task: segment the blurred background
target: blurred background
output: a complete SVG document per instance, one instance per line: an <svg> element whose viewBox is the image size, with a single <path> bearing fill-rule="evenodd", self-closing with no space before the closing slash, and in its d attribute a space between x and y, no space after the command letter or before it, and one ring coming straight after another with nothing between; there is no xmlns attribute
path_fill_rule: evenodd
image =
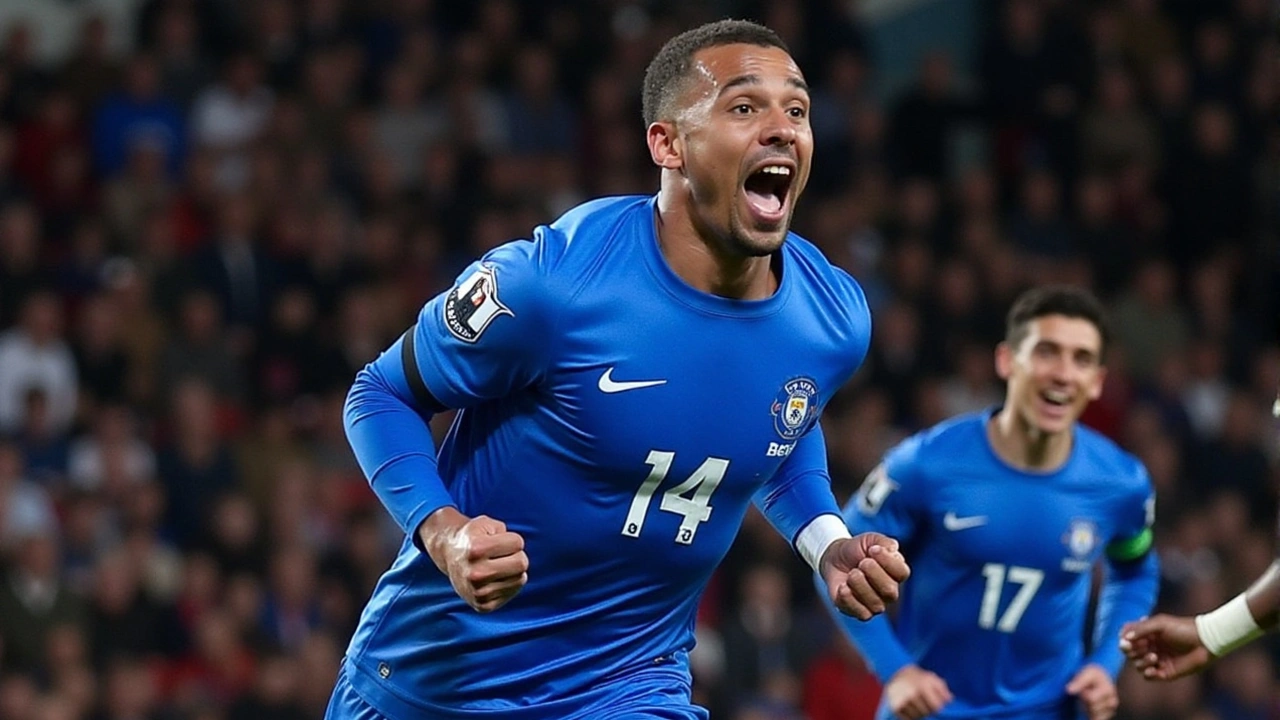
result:
<svg viewBox="0 0 1280 720"><path fill-rule="evenodd" d="M598 0L3 0L0 16L0 718L14 720L224 720L320 718L356 616L402 539L367 487L341 432L341 404L353 373L395 339L472 258L595 195L655 191L638 104L645 64L670 35L724 15L760 19L785 37L813 87L814 171L795 226L865 286L876 327L868 362L824 414L838 499L845 500L893 442L946 416L1000 402L991 356L1010 300L1028 284L1058 280L1094 287L1115 314L1107 389L1085 420L1145 460L1159 493L1158 545L1163 559L1162 608L1186 614L1210 609L1237 592L1274 557L1280 435L1268 412L1280 381L1280 48L1275 0L771 0L767 2ZM802 562L753 514L703 600L695 662L698 698L721 720L870 719L880 689L821 610ZM1160 687L1123 677L1122 718L1218 720L1280 718L1275 640L1235 653L1203 676Z"/></svg>

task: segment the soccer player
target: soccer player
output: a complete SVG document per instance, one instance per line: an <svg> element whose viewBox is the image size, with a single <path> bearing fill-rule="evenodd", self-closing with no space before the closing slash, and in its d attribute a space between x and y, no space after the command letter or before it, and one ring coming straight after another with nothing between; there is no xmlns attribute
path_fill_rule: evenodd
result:
<svg viewBox="0 0 1280 720"><path fill-rule="evenodd" d="M1142 463L1076 420L1102 390L1107 331L1100 303L1082 289L1055 286L1034 288L1021 295L1009 311L1005 339L995 350L995 368L1007 385L1002 407L954 418L909 438L891 450L846 506L844 517L852 531L876 531L896 536L913 564L913 580L905 586L894 624L882 616L865 623L840 622L885 686L879 718L988 718L1045 720L1084 716L1094 720L1110 718L1118 706L1114 680L1124 661L1116 643L1123 624L1149 613L1158 591L1158 566L1152 549L1153 490ZM1098 560L1106 562L1090 646L1085 641L1092 572Z"/></svg>
<svg viewBox="0 0 1280 720"><path fill-rule="evenodd" d="M648 147L661 171L658 195L592 200L521 240L501 246L464 271L451 290L427 302L410 331L357 375L346 405L346 433L374 491L407 534L398 558L379 582L352 638L330 705L329 718L676 719L707 718L692 702L688 657L699 596L753 502L827 582L832 603L861 620L883 611L910 572L894 540L876 533L850 537L830 489L819 412L864 359L870 318L860 286L787 228L811 167L810 97L802 74L775 33L752 23L722 20L681 34L662 47L646 73L643 101ZM460 410L437 455L425 420L447 408Z"/></svg>
<svg viewBox="0 0 1280 720"><path fill-rule="evenodd" d="M1126 625L1122 631L1120 644L1123 651L1146 679L1169 681L1200 671L1216 659L1250 642L1280 625L1280 558L1277 558L1247 590L1211 612L1192 617L1161 614ZM1273 414L1280 417L1280 395L1273 406Z"/></svg>

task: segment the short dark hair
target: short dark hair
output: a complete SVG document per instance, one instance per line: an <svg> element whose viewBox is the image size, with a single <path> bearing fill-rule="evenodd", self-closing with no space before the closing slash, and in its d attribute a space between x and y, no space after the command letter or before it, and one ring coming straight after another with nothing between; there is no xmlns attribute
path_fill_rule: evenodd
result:
<svg viewBox="0 0 1280 720"><path fill-rule="evenodd" d="M694 55L699 51L707 48L733 44L749 44L764 47L776 47L790 53L784 41L772 30L753 21L726 19L705 24L679 34L667 41L651 61L645 73L642 96L642 110L645 127L661 119L670 119L672 112L671 105L685 88Z"/></svg>
<svg viewBox="0 0 1280 720"><path fill-rule="evenodd" d="M1110 333L1106 312L1102 304L1093 293L1080 287L1068 285L1047 285L1034 287L1022 293L1015 301L1007 314L1005 342L1015 349L1030 332L1030 323L1036 319L1051 315L1056 315L1086 320L1095 326L1099 333L1101 341L1100 354L1104 355L1110 339Z"/></svg>

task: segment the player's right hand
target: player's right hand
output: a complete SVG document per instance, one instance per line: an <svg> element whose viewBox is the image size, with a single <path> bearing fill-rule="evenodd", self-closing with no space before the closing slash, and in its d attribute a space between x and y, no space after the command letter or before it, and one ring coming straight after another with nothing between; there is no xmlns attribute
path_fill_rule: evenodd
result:
<svg viewBox="0 0 1280 720"><path fill-rule="evenodd" d="M434 512L422 525L419 531L422 544L438 568L448 576L455 591L466 603L479 612L486 613L500 608L513 598L527 582L528 558L524 550L524 540L519 534L507 530L504 522L482 515L470 519L450 506Z"/></svg>
<svg viewBox="0 0 1280 720"><path fill-rule="evenodd" d="M890 709L896 717L902 720L920 720L938 712L950 702L953 697L945 681L940 676L917 665L909 664L897 671L889 680L884 689L885 698Z"/></svg>
<svg viewBox="0 0 1280 720"><path fill-rule="evenodd" d="M1147 679L1168 681L1199 671L1215 659L1201 641L1194 618L1161 614L1124 625L1120 635L1120 647L1137 670Z"/></svg>

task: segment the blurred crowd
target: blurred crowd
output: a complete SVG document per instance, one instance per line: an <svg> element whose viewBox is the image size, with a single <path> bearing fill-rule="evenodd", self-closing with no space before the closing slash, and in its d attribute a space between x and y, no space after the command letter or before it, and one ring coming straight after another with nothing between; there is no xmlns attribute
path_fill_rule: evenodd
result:
<svg viewBox="0 0 1280 720"><path fill-rule="evenodd" d="M864 284L876 328L867 365L824 414L838 499L845 500L893 442L944 417L1000 402L991 356L1011 297L1031 283L1058 281L1093 286L1115 315L1106 391L1085 419L1145 460L1159 494L1157 537L1163 563L1162 608L1184 613L1208 610L1238 591L1273 559L1280 469L1280 433L1268 414L1280 380L1280 51L1275 0L974 0L981 21L970 58L923 52L912 85L891 94L878 87L873 29L844 0L577 0L136 0L129 52L112 51L110 22L87 0L75 49L54 63L36 61L40 26L19 20L0 28L0 711L5 720L227 720L320 718L357 614L402 539L364 482L342 434L341 407L351 376L410 325L418 308L477 255L594 195L654 192L657 178L644 146L638 93L645 65L666 38L695 23L728 15L764 20L787 40L813 87L814 173L795 226ZM801 561L753 514L701 605L695 691L717 720L869 720L880 691L854 651L833 632ZM1267 640L1224 660L1207 675L1156 688L1126 674L1120 687L1124 720L1280 718L1275 684L1280 645Z"/></svg>

